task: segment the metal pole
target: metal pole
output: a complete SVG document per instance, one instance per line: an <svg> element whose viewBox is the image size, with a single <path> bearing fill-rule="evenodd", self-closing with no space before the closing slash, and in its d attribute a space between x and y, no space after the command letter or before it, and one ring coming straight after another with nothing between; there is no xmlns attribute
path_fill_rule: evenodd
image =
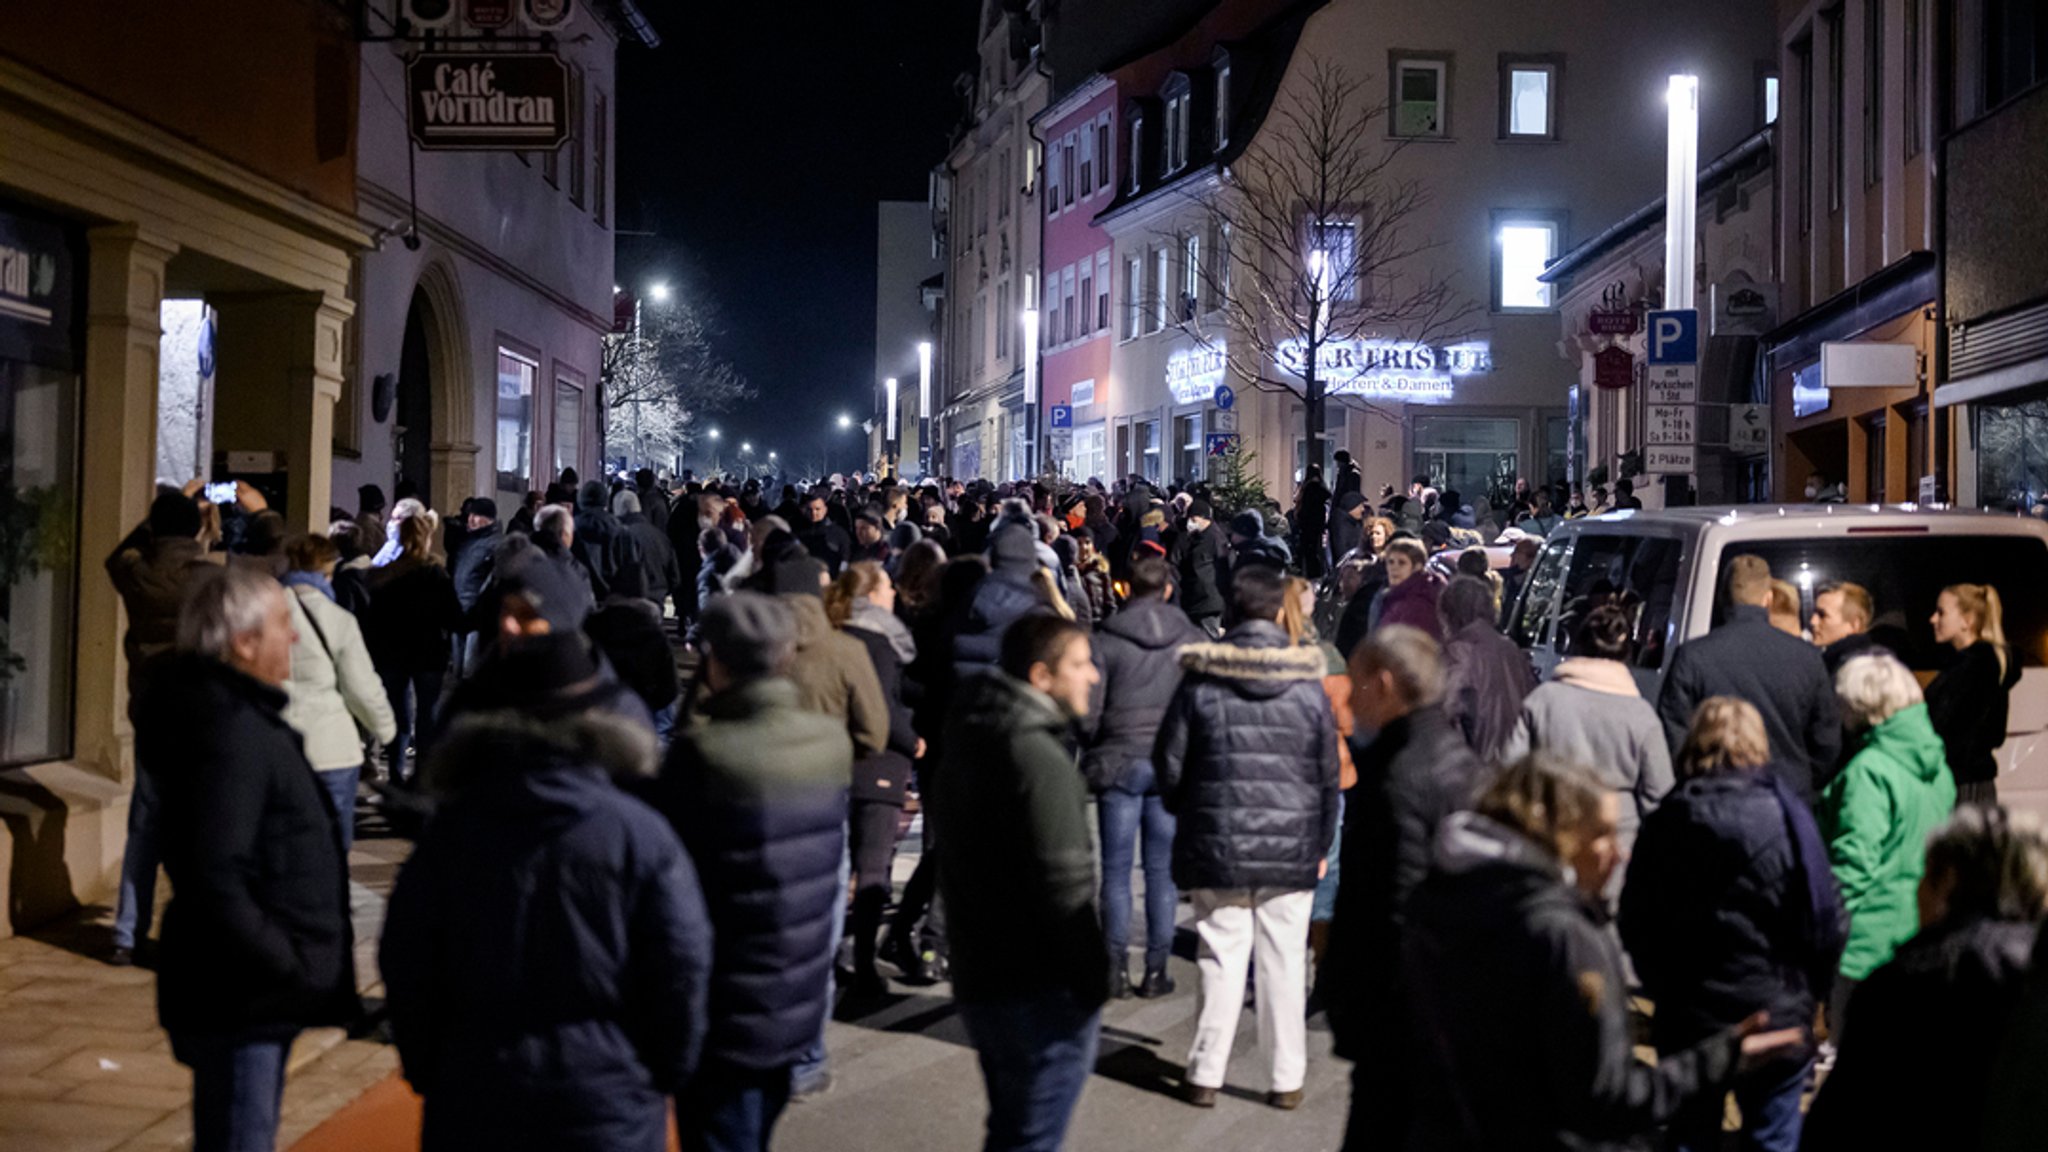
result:
<svg viewBox="0 0 2048 1152"><path fill-rule="evenodd" d="M932 459L930 439L931 417L931 397L930 393L933 346L929 341L921 341L917 346L919 369L918 429L919 468L922 474L929 475L932 471Z"/></svg>
<svg viewBox="0 0 2048 1152"><path fill-rule="evenodd" d="M1025 459L1027 479L1037 475L1038 344L1040 317L1037 309L1027 309L1023 312L1024 392L1023 397L1026 421L1026 448Z"/></svg>

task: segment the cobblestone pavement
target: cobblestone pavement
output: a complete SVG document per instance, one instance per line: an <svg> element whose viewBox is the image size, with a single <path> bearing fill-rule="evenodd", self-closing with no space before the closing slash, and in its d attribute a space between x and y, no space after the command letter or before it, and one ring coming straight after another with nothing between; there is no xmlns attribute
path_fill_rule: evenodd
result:
<svg viewBox="0 0 2048 1152"><path fill-rule="evenodd" d="M190 1147L190 1073L173 1060L156 1018L155 974L145 968L110 968L101 959L110 938L113 910L95 907L33 934L0 940L0 1148L30 1152L152 1152ZM291 1143L396 1069L396 1053L382 1042L348 1039L340 1029L320 1029L301 1035L292 1052L279 1147ZM408 845L402 840L375 837L373 827L351 854L352 912L356 931L359 984L367 997L382 994L374 954L387 891ZM169 894L165 884L158 893L158 909Z"/></svg>

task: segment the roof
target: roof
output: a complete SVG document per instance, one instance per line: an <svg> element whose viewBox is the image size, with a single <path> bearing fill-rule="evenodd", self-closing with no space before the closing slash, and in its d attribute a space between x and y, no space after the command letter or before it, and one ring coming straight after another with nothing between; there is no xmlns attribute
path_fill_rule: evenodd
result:
<svg viewBox="0 0 2048 1152"><path fill-rule="evenodd" d="M1568 278L1594 261L1663 222L1666 215L1666 197L1659 197L1578 246L1551 261L1537 278L1545 283L1557 283ZM1740 180L1770 163L1774 128L1774 124L1757 132L1717 158L1697 174L1696 195L1703 195L1724 183Z"/></svg>
<svg viewBox="0 0 2048 1152"><path fill-rule="evenodd" d="M2020 515L1951 508L1925 508L1911 504L1763 503L1740 505L1707 505L1644 511L1614 511L1564 522L1566 528L1572 525L1633 523L1732 527L1760 523L1783 524L1789 533L1808 532L1832 522L1847 522L1848 530L1902 528L1971 522L1969 527L2048 535L2048 526Z"/></svg>

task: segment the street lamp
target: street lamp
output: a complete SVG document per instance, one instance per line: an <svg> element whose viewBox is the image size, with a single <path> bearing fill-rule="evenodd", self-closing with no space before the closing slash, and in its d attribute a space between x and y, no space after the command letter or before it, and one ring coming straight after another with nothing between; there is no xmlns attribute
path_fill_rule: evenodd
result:
<svg viewBox="0 0 2048 1152"><path fill-rule="evenodd" d="M652 300L657 303L666 303L670 297L671 291L669 285L664 281L657 281L650 286L649 293Z"/></svg>
<svg viewBox="0 0 2048 1152"><path fill-rule="evenodd" d="M928 475L931 471L931 446L930 441L931 419L931 398L930 394L933 345L928 341L920 341L917 346L919 370L919 457L920 471Z"/></svg>
<svg viewBox="0 0 2048 1152"><path fill-rule="evenodd" d="M837 426L842 430L849 429L852 425L852 419L849 414L842 413L837 416Z"/></svg>
<svg viewBox="0 0 2048 1152"><path fill-rule="evenodd" d="M720 438L720 433L718 429L713 428L708 431L708 438L715 442Z"/></svg>
<svg viewBox="0 0 2048 1152"><path fill-rule="evenodd" d="M1022 313L1024 362L1023 397L1026 419L1026 473L1035 475L1038 433L1038 346L1040 315L1036 309L1027 309Z"/></svg>

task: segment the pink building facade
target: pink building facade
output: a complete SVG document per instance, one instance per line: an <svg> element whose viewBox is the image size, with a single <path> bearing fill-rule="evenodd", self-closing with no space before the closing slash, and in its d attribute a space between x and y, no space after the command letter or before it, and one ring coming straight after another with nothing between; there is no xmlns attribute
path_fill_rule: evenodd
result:
<svg viewBox="0 0 2048 1152"><path fill-rule="evenodd" d="M1112 239L1094 220L1116 195L1117 86L1111 77L1098 76L1077 87L1034 119L1034 132L1043 142L1045 165L1041 267L1045 278L1038 298L1044 411L1071 408L1071 426L1063 428L1048 416L1043 459L1069 477L1082 481L1094 475L1108 482L1106 416L1111 409L1111 330L1116 306L1112 299Z"/></svg>

